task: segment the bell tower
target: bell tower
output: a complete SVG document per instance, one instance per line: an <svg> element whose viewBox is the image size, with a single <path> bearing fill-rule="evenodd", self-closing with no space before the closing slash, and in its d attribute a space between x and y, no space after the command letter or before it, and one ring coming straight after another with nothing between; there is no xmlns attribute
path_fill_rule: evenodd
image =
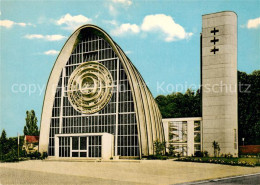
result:
<svg viewBox="0 0 260 185"><path fill-rule="evenodd" d="M214 149L211 144L215 141L218 142L220 150L216 152L219 154L231 154L238 157L238 112L237 108L238 104L237 79L237 15L232 10L204 15L202 17L201 54L201 67L202 99L202 115L203 119L202 134L202 151L209 151L209 155L214 156Z"/></svg>

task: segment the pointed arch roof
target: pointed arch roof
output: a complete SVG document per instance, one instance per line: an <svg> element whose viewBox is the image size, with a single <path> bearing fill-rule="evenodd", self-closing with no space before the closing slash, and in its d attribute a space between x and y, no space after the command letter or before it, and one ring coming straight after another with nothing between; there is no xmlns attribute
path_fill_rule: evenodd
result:
<svg viewBox="0 0 260 185"><path fill-rule="evenodd" d="M110 45L118 57L123 67L128 78L132 93L133 97L134 105L136 114L139 140L140 154L145 156L154 154L154 141L158 140L160 141L164 141L164 133L161 114L157 105L149 89L145 83L140 73L132 63L123 51L113 40L105 31L94 25L88 24L82 26L75 31L68 39L64 45L57 58L50 74L45 92L41 118L41 123L40 142L39 151L42 152L47 151L48 147L49 128L50 128L49 120L50 120L52 111L53 101L55 97L55 92L60 76L62 70L69 58L74 49L80 41L82 36L90 32L95 34L101 37L107 41Z"/></svg>

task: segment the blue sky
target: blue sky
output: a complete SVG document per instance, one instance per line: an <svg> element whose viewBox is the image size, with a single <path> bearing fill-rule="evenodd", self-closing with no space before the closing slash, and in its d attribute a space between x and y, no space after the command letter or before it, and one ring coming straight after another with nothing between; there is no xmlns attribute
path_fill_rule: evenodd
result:
<svg viewBox="0 0 260 185"><path fill-rule="evenodd" d="M260 68L260 1L233 1L229 0L199 1L149 0L112 0L74 1L70 0L26 1L0 0L0 26L1 36L0 40L1 64L1 91L0 100L1 104L0 121L0 131L4 128L9 136L15 136L17 132L21 133L25 124L25 111L34 109L40 124L40 119L45 87L50 73L58 53L67 39L78 26L88 23L94 24L104 29L122 48L143 76L154 96L161 94L168 94L174 91L183 91L187 89L171 89L178 84L183 84L195 90L200 82L200 59L199 50L202 15L215 12L229 10L235 11L238 15L238 70L244 71L248 73ZM158 85L164 89L157 89Z"/></svg>

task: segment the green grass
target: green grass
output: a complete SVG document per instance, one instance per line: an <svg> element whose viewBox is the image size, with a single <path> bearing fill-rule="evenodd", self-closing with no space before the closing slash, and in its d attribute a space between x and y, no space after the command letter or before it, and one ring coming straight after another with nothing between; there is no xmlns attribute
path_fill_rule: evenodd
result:
<svg viewBox="0 0 260 185"><path fill-rule="evenodd" d="M184 157L186 158L182 158L178 159L178 161L195 162L208 163L223 164L228 165L245 166L260 166L260 158L233 158L215 157Z"/></svg>
<svg viewBox="0 0 260 185"><path fill-rule="evenodd" d="M257 163L260 164L260 158L245 158L247 157L239 158L232 158L216 157L194 157L192 158L202 159L204 161L212 159L217 160L221 160L229 162L227 161L232 161L239 162L237 161L243 162L241 161L249 162L257 164Z"/></svg>
<svg viewBox="0 0 260 185"><path fill-rule="evenodd" d="M245 161L249 163L249 162L254 163L259 166L260 166L260 158L238 158L238 161Z"/></svg>

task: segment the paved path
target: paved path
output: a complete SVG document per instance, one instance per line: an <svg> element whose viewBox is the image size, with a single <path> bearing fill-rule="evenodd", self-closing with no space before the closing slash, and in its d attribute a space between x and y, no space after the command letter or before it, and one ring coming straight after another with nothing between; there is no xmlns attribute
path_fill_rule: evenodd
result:
<svg viewBox="0 0 260 185"><path fill-rule="evenodd" d="M1 185L10 184L30 184L45 185L62 184L67 185L88 184L96 184L105 185L109 184L118 185L131 185L135 184L135 183L106 179L87 177L78 176L70 175L64 175L51 173L34 171L16 169L8 168L2 169L4 168L0 168L0 181Z"/></svg>
<svg viewBox="0 0 260 185"><path fill-rule="evenodd" d="M27 161L16 163L0 163L0 183L3 184L174 184L188 182L211 179L215 179L224 177L241 175L245 174L260 173L260 167L250 168L252 167L242 167L213 164L182 162L173 161L169 160L165 161L154 161L142 160L139 162L76 162L52 161Z"/></svg>
<svg viewBox="0 0 260 185"><path fill-rule="evenodd" d="M188 183L178 184L181 185L215 185L259 185L260 183L260 174L250 174L252 175L238 176L225 178L209 180L210 181L201 181L192 183Z"/></svg>

